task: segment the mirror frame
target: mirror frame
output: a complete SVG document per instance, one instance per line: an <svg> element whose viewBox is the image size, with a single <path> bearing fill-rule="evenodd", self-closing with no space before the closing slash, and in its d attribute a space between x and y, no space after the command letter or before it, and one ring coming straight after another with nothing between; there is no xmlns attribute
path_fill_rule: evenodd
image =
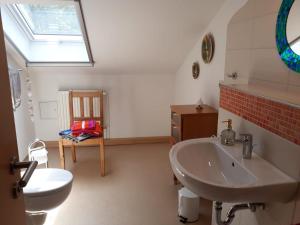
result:
<svg viewBox="0 0 300 225"><path fill-rule="evenodd" d="M209 33L205 35L202 41L202 46L201 50L202 54L202 58L205 64L209 64L213 60L215 49L215 42L214 37L212 33Z"/></svg>
<svg viewBox="0 0 300 225"><path fill-rule="evenodd" d="M276 39L277 47L279 54L281 58L288 67L294 71L300 73L300 56L293 51L290 46L287 39L286 29L287 25L288 17L293 4L295 0L283 0L283 1L280 8L277 19L276 32Z"/></svg>

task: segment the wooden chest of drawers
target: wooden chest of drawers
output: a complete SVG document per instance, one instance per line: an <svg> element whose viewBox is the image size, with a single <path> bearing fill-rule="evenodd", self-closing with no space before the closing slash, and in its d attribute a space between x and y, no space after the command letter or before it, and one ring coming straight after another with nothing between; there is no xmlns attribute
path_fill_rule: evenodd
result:
<svg viewBox="0 0 300 225"><path fill-rule="evenodd" d="M217 110L209 106L205 105L201 106L204 108L197 110L195 105L171 105L171 143L174 144L181 141L189 139L209 137L213 135L217 135L218 114Z"/></svg>

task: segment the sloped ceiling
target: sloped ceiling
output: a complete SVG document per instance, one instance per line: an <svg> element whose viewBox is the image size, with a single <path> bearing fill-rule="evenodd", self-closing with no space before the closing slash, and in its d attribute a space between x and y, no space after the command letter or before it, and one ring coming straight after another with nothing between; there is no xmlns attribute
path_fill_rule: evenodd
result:
<svg viewBox="0 0 300 225"><path fill-rule="evenodd" d="M152 73L175 73L183 61L190 49L194 46L202 31L208 24L221 6L224 0L83 0L82 3L92 50L97 69L107 73L137 73L141 72Z"/></svg>
<svg viewBox="0 0 300 225"><path fill-rule="evenodd" d="M84 69L96 74L124 74L147 73L175 73L188 53L195 44L203 31L220 8L225 0L81 0L93 56L96 63L94 68ZM36 71L43 72L48 69L52 71L56 69L42 68L35 68Z"/></svg>

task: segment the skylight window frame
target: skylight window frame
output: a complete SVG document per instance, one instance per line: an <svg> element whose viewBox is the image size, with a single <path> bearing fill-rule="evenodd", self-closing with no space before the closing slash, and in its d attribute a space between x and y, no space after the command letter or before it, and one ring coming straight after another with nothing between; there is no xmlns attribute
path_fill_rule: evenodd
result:
<svg viewBox="0 0 300 225"><path fill-rule="evenodd" d="M35 34L32 29L28 23L28 22L21 11L17 5L18 4L14 4L7 6L9 10L16 20L19 26L21 27L23 31L31 41L57 41L64 42L62 41L71 42L79 42L84 41L82 37L83 35L81 24L79 23L81 28L82 36L80 35L74 35L70 34L70 35L50 34ZM75 5L77 16L78 16L77 8L76 7L76 3Z"/></svg>
<svg viewBox="0 0 300 225"><path fill-rule="evenodd" d="M13 6L16 11L22 19L22 20L26 25L26 26L29 30L32 35L35 36L72 36L70 37L75 36L81 36L81 34L54 34L56 33L50 34L52 33L46 34L40 34L33 31L35 30L33 30L31 25L29 23L23 12L23 10L18 6L23 4L15 3L17 4L13 4ZM76 7L75 5L75 11L76 9ZM76 11L76 15L77 15L77 11ZM81 32L81 29L80 30Z"/></svg>
<svg viewBox="0 0 300 225"><path fill-rule="evenodd" d="M76 35L59 35L55 34L43 35L38 35L33 33L32 30L24 17L16 5L17 4L13 4L7 7L14 17L17 23L21 28L28 38L30 40L36 42L36 41L45 42L53 41L60 42L84 42L88 57L88 62L82 61L75 62L69 61L48 61L50 62L44 61L39 62L37 61L30 61L20 50L13 42L10 38L6 38L23 58L26 62L27 67L28 66L69 66L94 66L94 62L89 40L86 27L81 1L79 0L73 0L76 11L77 18L81 29L82 36Z"/></svg>

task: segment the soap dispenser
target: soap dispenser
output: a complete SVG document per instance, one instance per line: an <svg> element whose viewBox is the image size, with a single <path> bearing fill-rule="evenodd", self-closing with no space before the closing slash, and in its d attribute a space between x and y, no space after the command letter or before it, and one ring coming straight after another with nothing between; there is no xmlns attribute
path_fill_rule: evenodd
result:
<svg viewBox="0 0 300 225"><path fill-rule="evenodd" d="M221 144L229 146L231 146L235 144L235 138L236 134L234 130L232 128L232 121L233 120L229 119L225 121L223 121L223 123L227 123L227 129L223 130L221 133Z"/></svg>

